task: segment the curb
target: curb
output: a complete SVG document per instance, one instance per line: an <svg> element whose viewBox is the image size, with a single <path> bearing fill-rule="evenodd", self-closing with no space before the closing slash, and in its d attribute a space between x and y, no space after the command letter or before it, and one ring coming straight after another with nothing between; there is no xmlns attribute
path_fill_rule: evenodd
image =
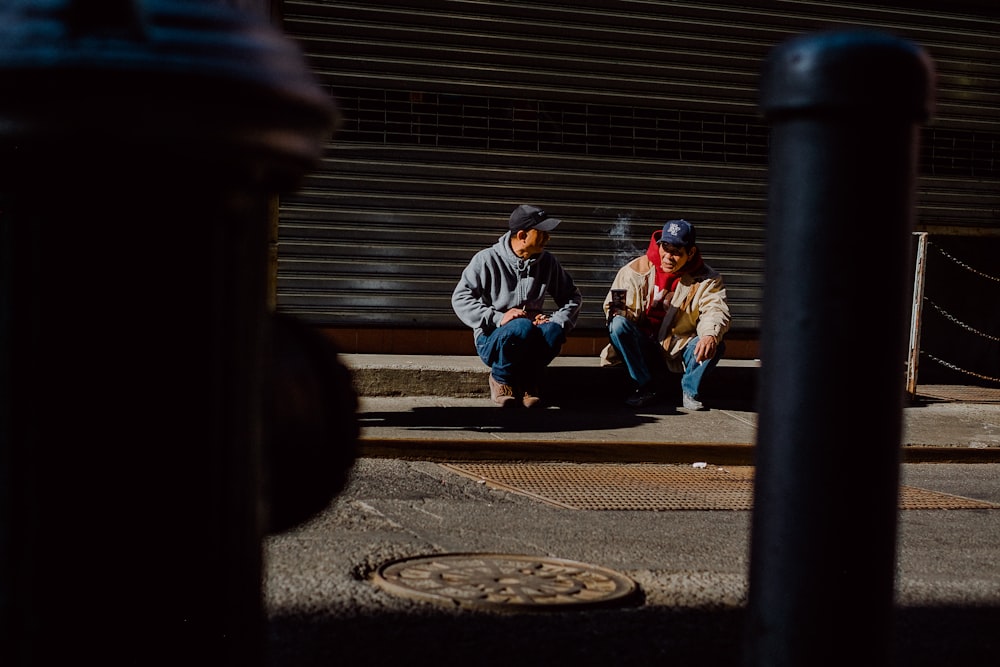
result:
<svg viewBox="0 0 1000 667"><path fill-rule="evenodd" d="M494 443L476 439L433 440L424 438L363 438L359 439L358 458L383 458L440 462L482 461L513 462L555 461L577 463L655 463L688 464L705 461L715 465L750 466L755 464L755 445L746 443L741 444L704 442L700 443L622 442L593 441L509 440ZM978 448L963 446L950 447L909 445L901 448L900 463L954 463L959 464L1000 463L1000 447Z"/></svg>
<svg viewBox="0 0 1000 667"><path fill-rule="evenodd" d="M359 396L445 396L459 398L488 397L488 369L477 356L352 354L341 354L340 359L350 370L355 389ZM556 399L576 399L590 397L596 392L609 396L624 395L631 388L624 367L600 367L598 357L564 357L556 358L546 370L543 390L546 396ZM759 364L757 360L733 360L723 359L712 373L705 378L703 389L705 395L724 400L733 399L750 400L755 393Z"/></svg>

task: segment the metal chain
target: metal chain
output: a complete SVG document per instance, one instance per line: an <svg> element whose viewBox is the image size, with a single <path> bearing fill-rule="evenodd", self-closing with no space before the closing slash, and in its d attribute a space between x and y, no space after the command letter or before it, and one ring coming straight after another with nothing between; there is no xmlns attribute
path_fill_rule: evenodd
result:
<svg viewBox="0 0 1000 667"><path fill-rule="evenodd" d="M925 297L924 301L930 304L936 311L955 324L968 331L995 342L1000 342L1000 337L994 336L978 331L969 325L962 322L929 299Z"/></svg>
<svg viewBox="0 0 1000 667"><path fill-rule="evenodd" d="M963 369L940 359L923 350L919 353L942 365L952 370L971 376L984 380L1000 384L1000 378L996 378L983 375Z"/></svg>
<svg viewBox="0 0 1000 667"><path fill-rule="evenodd" d="M941 254L956 264L969 271L984 278L997 282L1000 282L1000 277L990 276L968 265L954 257L932 242L928 241L928 245L932 246Z"/></svg>
<svg viewBox="0 0 1000 667"><path fill-rule="evenodd" d="M939 313L947 319L961 328L974 334L995 342L1000 342L1000 337L993 336L979 331L969 325L962 322L929 299L924 297L924 301L929 304ZM919 350L920 354L951 370L987 381L1000 384L1000 378L995 378L964 369L938 358L924 350ZM990 276L972 267L956 258L937 245L928 241L928 245L932 246L942 255L957 265L974 274L991 281L1000 282L1000 277Z"/></svg>

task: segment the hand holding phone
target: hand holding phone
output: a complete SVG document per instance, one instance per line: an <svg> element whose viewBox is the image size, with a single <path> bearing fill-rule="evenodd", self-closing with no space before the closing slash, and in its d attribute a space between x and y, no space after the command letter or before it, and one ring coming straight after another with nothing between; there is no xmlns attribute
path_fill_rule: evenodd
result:
<svg viewBox="0 0 1000 667"><path fill-rule="evenodd" d="M628 310L625 301L627 293L627 289L611 289L611 301L609 305L608 316L608 324L614 316L620 312L624 313Z"/></svg>

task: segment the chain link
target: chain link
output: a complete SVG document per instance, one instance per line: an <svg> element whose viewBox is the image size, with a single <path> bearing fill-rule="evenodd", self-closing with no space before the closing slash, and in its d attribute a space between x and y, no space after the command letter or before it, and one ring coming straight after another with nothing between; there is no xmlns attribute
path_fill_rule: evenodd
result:
<svg viewBox="0 0 1000 667"><path fill-rule="evenodd" d="M940 247L928 240L928 245L934 247L939 253L959 266L976 275L996 282L1000 282L1000 277L990 276L974 268L952 256Z"/></svg>
<svg viewBox="0 0 1000 667"><path fill-rule="evenodd" d="M932 306L940 314L961 328L992 341L996 342L1000 342L1000 337L995 336L979 331L967 324L962 322L925 296L924 301Z"/></svg>
<svg viewBox="0 0 1000 667"><path fill-rule="evenodd" d="M921 349L920 354L952 370L977 378L1000 384L1000 379L979 374L972 371L966 370L940 359L929 353Z"/></svg>

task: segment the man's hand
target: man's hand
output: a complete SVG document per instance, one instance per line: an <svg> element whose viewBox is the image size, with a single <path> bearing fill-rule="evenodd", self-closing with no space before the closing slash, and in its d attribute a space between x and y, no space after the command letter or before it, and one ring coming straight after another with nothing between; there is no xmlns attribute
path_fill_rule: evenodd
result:
<svg viewBox="0 0 1000 667"><path fill-rule="evenodd" d="M695 349L695 358L698 363L711 359L715 356L718 346L718 342L715 336L708 335L699 337Z"/></svg>
<svg viewBox="0 0 1000 667"><path fill-rule="evenodd" d="M516 318L529 317L528 312L521 308L514 308L505 312L503 317L501 321L501 326L505 325L512 320Z"/></svg>

